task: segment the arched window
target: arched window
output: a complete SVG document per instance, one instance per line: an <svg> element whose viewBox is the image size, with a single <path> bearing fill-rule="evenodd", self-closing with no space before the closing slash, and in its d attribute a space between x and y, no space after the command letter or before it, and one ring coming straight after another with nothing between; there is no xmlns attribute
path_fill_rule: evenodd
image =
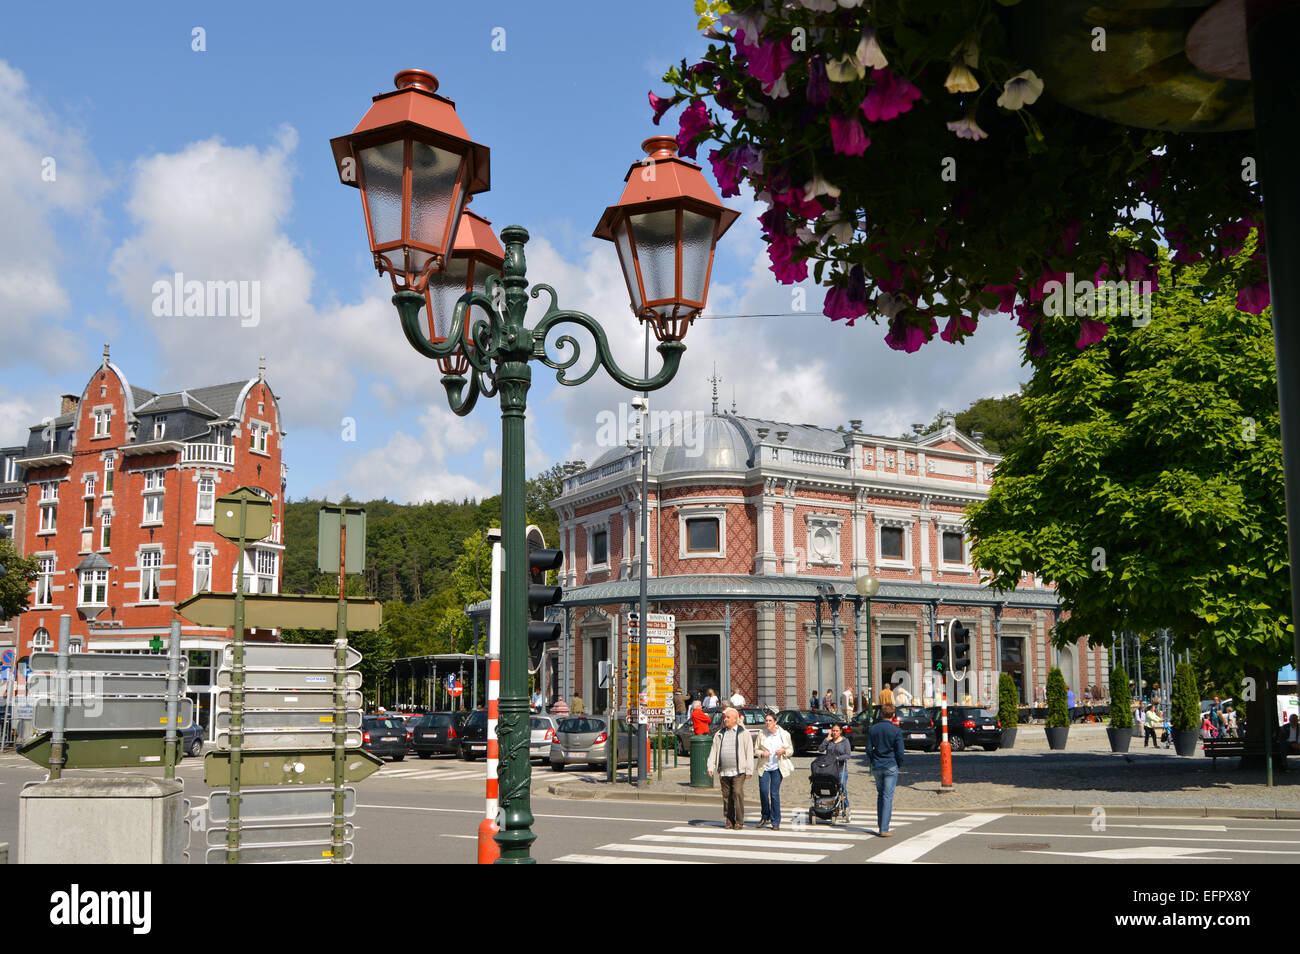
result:
<svg viewBox="0 0 1300 954"><path fill-rule="evenodd" d="M48 630L42 627L37 629L33 635L32 642L32 650L35 652L53 650L53 643Z"/></svg>

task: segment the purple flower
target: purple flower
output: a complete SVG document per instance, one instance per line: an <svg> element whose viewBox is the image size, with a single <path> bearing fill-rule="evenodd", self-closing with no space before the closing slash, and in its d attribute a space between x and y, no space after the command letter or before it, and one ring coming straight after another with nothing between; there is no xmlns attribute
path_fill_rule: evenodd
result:
<svg viewBox="0 0 1300 954"><path fill-rule="evenodd" d="M1250 219L1244 219L1238 222L1225 223L1220 229L1218 234L1221 258L1229 258L1235 256L1241 252L1254 224Z"/></svg>
<svg viewBox="0 0 1300 954"><path fill-rule="evenodd" d="M653 117L653 124L658 125L664 114L671 108L679 102L679 97L667 98L659 97L651 91L649 94L649 102L654 112Z"/></svg>
<svg viewBox="0 0 1300 954"><path fill-rule="evenodd" d="M770 269L782 284L794 284L805 280L808 276L806 261L795 260L794 255L801 245L797 239L789 236L777 236L769 241L769 257L772 263Z"/></svg>
<svg viewBox="0 0 1300 954"><path fill-rule="evenodd" d="M1031 357L1043 357L1047 355L1048 350L1042 335L1042 330L1040 325L1036 324L1031 327L1026 344L1026 352Z"/></svg>
<svg viewBox="0 0 1300 954"><path fill-rule="evenodd" d="M814 56L809 63L809 76L806 94L806 98L809 103L815 105L823 104L830 99L830 85L824 62L820 56Z"/></svg>
<svg viewBox="0 0 1300 954"><path fill-rule="evenodd" d="M890 348L903 351L910 354L915 352L930 339L937 330L937 321L932 317L928 331L919 327L907 324L901 314L890 321L890 330L885 339Z"/></svg>
<svg viewBox="0 0 1300 954"><path fill-rule="evenodd" d="M1046 298L1045 287L1048 283L1054 281L1059 283L1063 288L1066 284L1067 276L1065 272L1051 270L1045 267L1037 282L1029 288L1029 302L1036 303Z"/></svg>
<svg viewBox="0 0 1300 954"><path fill-rule="evenodd" d="M830 119L830 126L834 151L837 153L856 156L863 154L870 144L870 140L865 134L860 122L852 115L844 117L832 115Z"/></svg>
<svg viewBox="0 0 1300 954"><path fill-rule="evenodd" d="M1016 289L1014 285L986 285L983 290L998 295L999 299L999 311L1005 313L1010 313L1015 303L1016 293Z"/></svg>
<svg viewBox="0 0 1300 954"><path fill-rule="evenodd" d="M762 44L756 49L750 48L746 70L750 75L766 86L774 84L781 78L790 64L794 62L795 56L791 50L789 37L778 40L770 40Z"/></svg>
<svg viewBox="0 0 1300 954"><path fill-rule="evenodd" d="M1198 261L1203 257L1200 253L1194 253L1188 250L1189 235L1184 225L1179 225L1166 228L1166 237L1170 244L1171 248L1175 249L1176 253L1173 258L1174 262L1180 264L1189 264Z"/></svg>
<svg viewBox="0 0 1300 954"><path fill-rule="evenodd" d="M1060 248L1061 254L1067 256L1072 254L1077 244L1078 237L1081 227L1081 222L1076 218L1071 220L1061 229L1061 241Z"/></svg>
<svg viewBox="0 0 1300 954"><path fill-rule="evenodd" d="M712 126L712 122L707 110L702 101L696 100L682 113L677 139L681 156L692 159L696 157L696 147L695 140Z"/></svg>
<svg viewBox="0 0 1300 954"><path fill-rule="evenodd" d="M873 86L861 104L861 108L867 120L872 122L891 120L911 109L913 102L921 97L921 91L907 80L888 69L872 69Z"/></svg>
<svg viewBox="0 0 1300 954"><path fill-rule="evenodd" d="M1256 315L1261 314L1269 305L1271 301L1269 282L1265 280L1256 284L1243 287L1239 290L1237 298L1237 307L1240 311Z"/></svg>
<svg viewBox="0 0 1300 954"><path fill-rule="evenodd" d="M977 320L973 317L968 317L964 315L957 315L950 318L940 337L950 343L956 343L976 330Z"/></svg>
<svg viewBox="0 0 1300 954"><path fill-rule="evenodd" d="M1107 332L1108 327L1104 322L1092 319L1084 318L1080 325L1080 333L1075 347L1081 350L1096 342L1101 341Z"/></svg>
<svg viewBox="0 0 1300 954"><path fill-rule="evenodd" d="M788 234L788 228L786 211L781 205L773 205L770 209L759 215L760 224L765 238L770 241L779 236L784 236Z"/></svg>
<svg viewBox="0 0 1300 954"><path fill-rule="evenodd" d="M1127 281L1149 281L1153 291L1158 289L1158 268L1147 255L1135 250L1130 250L1125 253L1124 270L1124 276Z"/></svg>
<svg viewBox="0 0 1300 954"><path fill-rule="evenodd" d="M850 327L868 310L869 303L866 297L864 274L861 266L854 266L845 284L833 286L827 294L824 303L823 314L835 320L845 320Z"/></svg>
<svg viewBox="0 0 1300 954"><path fill-rule="evenodd" d="M735 162L734 153L724 156L716 149L709 152L709 159L723 198L739 195L738 185L744 171L742 167Z"/></svg>
<svg viewBox="0 0 1300 954"><path fill-rule="evenodd" d="M1039 322L1039 317L1031 304L1027 302L1023 301L1015 306L1014 310L1019 327L1025 330L1031 330L1037 326Z"/></svg>

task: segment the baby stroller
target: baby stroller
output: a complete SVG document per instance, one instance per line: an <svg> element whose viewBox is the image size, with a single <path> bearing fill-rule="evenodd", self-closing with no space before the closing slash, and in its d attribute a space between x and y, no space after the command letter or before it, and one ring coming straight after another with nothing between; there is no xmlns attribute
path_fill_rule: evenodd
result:
<svg viewBox="0 0 1300 954"><path fill-rule="evenodd" d="M810 794L811 796L810 817L832 822L837 815L847 820L848 814L845 793L840 783L840 774L836 758L828 754L822 754L816 757L811 766Z"/></svg>

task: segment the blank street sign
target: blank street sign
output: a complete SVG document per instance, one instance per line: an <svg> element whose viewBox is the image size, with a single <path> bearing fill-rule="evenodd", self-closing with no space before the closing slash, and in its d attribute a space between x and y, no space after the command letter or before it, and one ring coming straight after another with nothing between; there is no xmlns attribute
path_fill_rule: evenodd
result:
<svg viewBox="0 0 1300 954"><path fill-rule="evenodd" d="M241 768L241 784L249 786L294 785L332 785L334 776L334 765L332 753L327 751L307 751L293 748L291 744L282 746L277 751L243 752ZM350 746L345 754L344 781L350 783L359 782L380 769L384 764L381 759L359 748L359 742L357 747ZM230 752L214 751L207 754L204 761L204 783L210 787L221 787L230 785Z"/></svg>
<svg viewBox="0 0 1300 954"><path fill-rule="evenodd" d="M240 822L256 819L296 819L305 820L314 816L329 818L333 816L334 792L333 787L301 787L295 788L276 787L264 789L242 789L240 795ZM212 792L209 802L209 817L214 824L223 824L229 820L229 789L219 789ZM346 787L344 791L344 815L351 818L356 812L356 788Z"/></svg>
<svg viewBox="0 0 1300 954"><path fill-rule="evenodd" d="M333 673L320 670L293 670L287 669L265 670L245 670L244 684L246 690L286 690L305 689L318 691L324 689L332 690L334 679ZM359 690L362 685L362 673L350 669L344 675L344 687L348 690ZM222 688L231 688L233 684L233 669L222 668L217 671L217 687Z"/></svg>
<svg viewBox="0 0 1300 954"><path fill-rule="evenodd" d="M334 745L332 727L322 730L305 729L295 730L245 730L243 740L243 750L294 749L332 749ZM362 741L360 729L348 729L345 744L348 748L360 748ZM227 751L230 747L230 729L220 729L217 734L216 746Z"/></svg>
<svg viewBox="0 0 1300 954"><path fill-rule="evenodd" d="M162 733L102 732L87 732L68 735L65 740L65 769L118 768L160 765L163 761L165 740ZM52 733L44 732L18 747L19 754L39 765L48 768L50 764Z"/></svg>
<svg viewBox="0 0 1300 954"><path fill-rule="evenodd" d="M332 844L332 822L315 821L294 823L286 822L274 825L246 825L242 823L242 806L240 836L242 862L244 849L248 847L289 843ZM224 827L208 828L206 839L208 846L226 846L228 837L228 829ZM354 838L355 831L353 823L344 823L344 842L349 842ZM221 861L224 861L224 847Z"/></svg>
<svg viewBox="0 0 1300 954"><path fill-rule="evenodd" d="M240 848L239 857L240 863L248 864L269 863L288 863L292 862L305 863L329 863L334 859L331 843L326 841L315 843L253 846ZM207 864L222 864L226 862L227 852L226 847L208 848L205 860ZM345 842L342 853L345 860L351 860L353 853L353 846L351 842Z"/></svg>
<svg viewBox="0 0 1300 954"><path fill-rule="evenodd" d="M334 729L334 710L303 710L295 711L273 710L252 710L245 708L243 722L245 732L263 730ZM345 710L346 727L352 729L361 727L361 713L356 710ZM229 729L231 723L231 713L227 710L219 710L216 715L216 725L219 730Z"/></svg>
<svg viewBox="0 0 1300 954"><path fill-rule="evenodd" d="M138 731L167 729L166 700L155 698L128 698L96 698L94 705L76 704L66 706L65 731ZM37 733L53 729L54 707L47 703L37 703L34 715L34 728ZM179 700L176 728L181 729L192 725L193 701L187 697Z"/></svg>
<svg viewBox="0 0 1300 954"><path fill-rule="evenodd" d="M166 697L168 676L163 675L125 675L77 672L70 675L66 691L75 697L94 696L143 696ZM55 691L55 673L45 672L33 672L29 678L27 692L29 697L40 696L53 696ZM182 695L188 690L183 676L179 682L178 693Z"/></svg>
<svg viewBox="0 0 1300 954"><path fill-rule="evenodd" d="M138 674L152 673L166 675L168 671L168 657L161 655L117 653L82 652L68 654L68 672L88 672ZM30 667L32 671L55 671L57 667L57 654L49 652L36 652L30 656ZM183 675L188 667L188 659L183 654L180 659L180 671Z"/></svg>
<svg viewBox="0 0 1300 954"><path fill-rule="evenodd" d="M335 648L330 644L284 644L248 644L245 648L244 660L245 668L304 670L334 670ZM349 645L346 649L346 668L351 668L361 662L362 654ZM224 648L222 666L228 668L233 666L233 647L227 644Z"/></svg>
<svg viewBox="0 0 1300 954"><path fill-rule="evenodd" d="M285 691L249 690L245 687L244 706L246 713L251 710L333 710L334 694L332 690L291 690ZM356 691L345 692L345 708L359 710L362 705L362 694ZM232 703L232 691L219 691L216 704L219 709L230 710Z"/></svg>

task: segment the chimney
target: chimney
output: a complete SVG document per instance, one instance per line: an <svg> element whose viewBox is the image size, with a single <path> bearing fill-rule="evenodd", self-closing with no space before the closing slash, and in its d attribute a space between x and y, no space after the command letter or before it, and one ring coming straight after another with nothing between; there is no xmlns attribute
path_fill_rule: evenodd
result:
<svg viewBox="0 0 1300 954"><path fill-rule="evenodd" d="M65 394L61 396L61 404L60 415L65 415L71 413L75 413L79 405L79 396L72 394Z"/></svg>

